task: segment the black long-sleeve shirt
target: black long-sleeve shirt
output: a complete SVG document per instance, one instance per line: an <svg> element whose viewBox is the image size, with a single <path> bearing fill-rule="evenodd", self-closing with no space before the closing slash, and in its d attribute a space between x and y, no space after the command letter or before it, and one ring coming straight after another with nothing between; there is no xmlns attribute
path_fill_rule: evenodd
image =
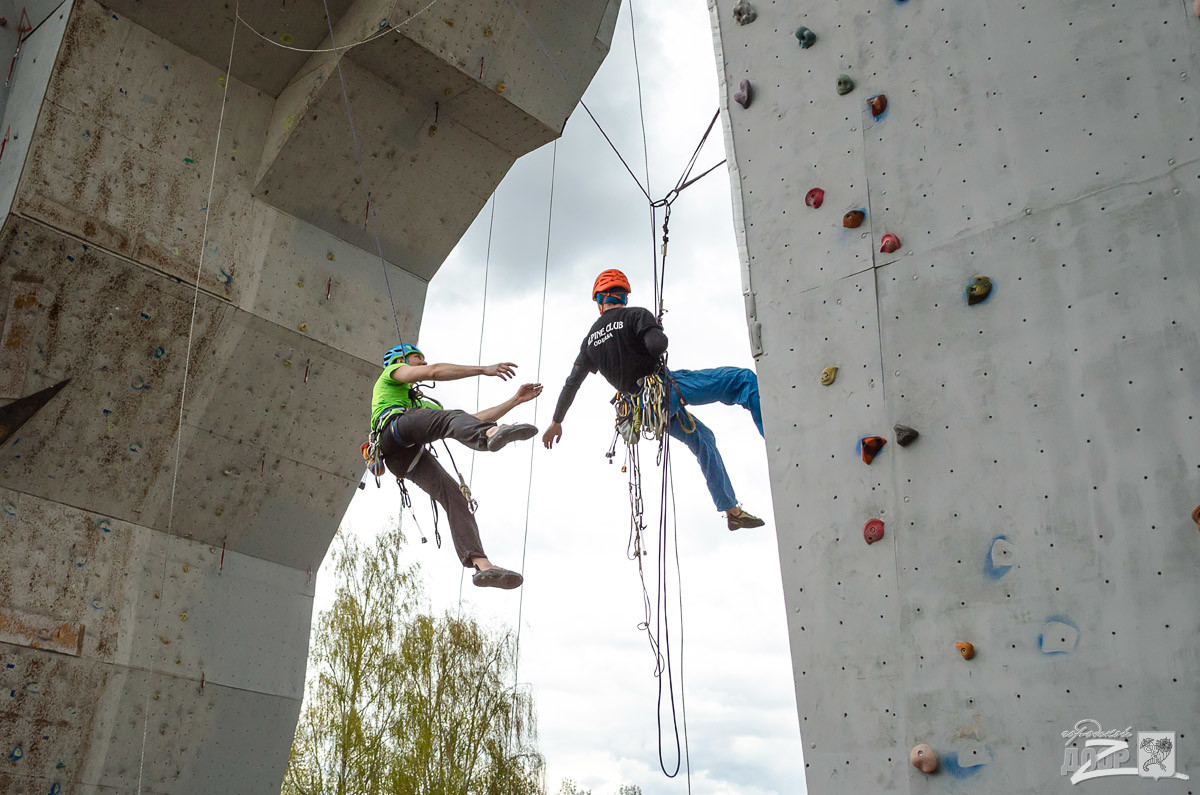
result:
<svg viewBox="0 0 1200 795"><path fill-rule="evenodd" d="M638 380L659 370L663 353L667 350L668 340L661 326L650 311L640 307L620 307L604 312L592 327L581 345L579 353L559 397L553 417L555 422L562 422L579 388L589 373L600 372L613 387L622 392L635 393L639 391Z"/></svg>

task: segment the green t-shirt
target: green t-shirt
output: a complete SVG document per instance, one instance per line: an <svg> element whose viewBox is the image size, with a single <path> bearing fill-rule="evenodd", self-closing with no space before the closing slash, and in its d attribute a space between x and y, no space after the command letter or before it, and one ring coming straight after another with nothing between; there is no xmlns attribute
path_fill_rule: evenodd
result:
<svg viewBox="0 0 1200 795"><path fill-rule="evenodd" d="M412 385L408 383L402 383L390 378L392 374L401 367L408 366L402 361L397 361L385 368L373 387L371 423L372 429L379 416L387 409L394 406L406 408L427 408L440 409L440 405L428 400L420 400L414 401L410 396L409 391Z"/></svg>

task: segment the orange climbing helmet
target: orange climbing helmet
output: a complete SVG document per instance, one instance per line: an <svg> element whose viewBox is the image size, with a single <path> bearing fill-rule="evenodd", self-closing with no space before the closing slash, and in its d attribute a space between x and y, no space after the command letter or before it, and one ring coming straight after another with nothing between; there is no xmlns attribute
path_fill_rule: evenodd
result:
<svg viewBox="0 0 1200 795"><path fill-rule="evenodd" d="M615 269L608 269L599 274L594 283L592 294L594 300L604 303L625 303L626 297L632 290L628 280L622 271Z"/></svg>

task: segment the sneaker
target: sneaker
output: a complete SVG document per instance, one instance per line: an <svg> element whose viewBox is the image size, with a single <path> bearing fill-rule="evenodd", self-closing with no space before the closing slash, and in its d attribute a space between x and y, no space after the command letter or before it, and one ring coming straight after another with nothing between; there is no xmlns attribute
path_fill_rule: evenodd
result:
<svg viewBox="0 0 1200 795"><path fill-rule="evenodd" d="M493 587L508 590L519 587L523 582L523 575L500 567L494 567L473 573L472 581L475 586L482 587Z"/></svg>
<svg viewBox="0 0 1200 795"><path fill-rule="evenodd" d="M496 431L487 441L487 449L492 452L498 451L512 441L521 441L531 438L537 434L538 430L534 425L523 423L519 424L507 424L498 426Z"/></svg>
<svg viewBox="0 0 1200 795"><path fill-rule="evenodd" d="M755 516L744 510L736 516L727 514L727 526L730 531L746 528L754 528L763 526L765 524L764 520Z"/></svg>

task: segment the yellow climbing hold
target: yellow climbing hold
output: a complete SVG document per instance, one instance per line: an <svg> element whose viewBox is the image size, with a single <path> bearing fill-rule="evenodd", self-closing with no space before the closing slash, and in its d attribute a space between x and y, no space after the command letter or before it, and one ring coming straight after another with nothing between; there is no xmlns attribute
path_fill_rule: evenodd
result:
<svg viewBox="0 0 1200 795"><path fill-rule="evenodd" d="M179 617L180 621L186 622L188 619L188 615L186 612L182 611L179 613Z"/></svg>
<svg viewBox="0 0 1200 795"><path fill-rule="evenodd" d="M827 386L833 384L835 380L839 368L836 366L827 366L822 372L820 378L820 384Z"/></svg>
<svg viewBox="0 0 1200 795"><path fill-rule="evenodd" d="M327 260L331 261L335 261L335 256L333 252L328 250L327 255Z"/></svg>
<svg viewBox="0 0 1200 795"><path fill-rule="evenodd" d="M483 35L486 37L490 37L493 35L493 31L491 27L486 27L484 30Z"/></svg>
<svg viewBox="0 0 1200 795"><path fill-rule="evenodd" d="M299 331L304 332L307 330L307 324L303 322L299 324L298 329Z"/></svg>
<svg viewBox="0 0 1200 795"><path fill-rule="evenodd" d="M454 27L454 20L449 18L443 18L443 21L446 25L450 27Z"/></svg>
<svg viewBox="0 0 1200 795"><path fill-rule="evenodd" d="M437 125L430 125L428 132L428 137L433 137L437 135L438 129Z"/></svg>
<svg viewBox="0 0 1200 795"><path fill-rule="evenodd" d="M505 82L501 82L496 85L496 89L497 93L503 94L507 89Z"/></svg>
<svg viewBox="0 0 1200 795"><path fill-rule="evenodd" d="M444 94L447 96L451 96L453 93L453 89L449 87L448 87L444 89Z"/></svg>

